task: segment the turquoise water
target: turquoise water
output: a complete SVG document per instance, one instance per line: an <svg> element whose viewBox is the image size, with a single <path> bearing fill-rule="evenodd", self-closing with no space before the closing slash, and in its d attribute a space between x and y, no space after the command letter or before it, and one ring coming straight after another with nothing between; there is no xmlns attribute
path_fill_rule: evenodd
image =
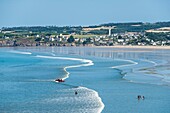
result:
<svg viewBox="0 0 170 113"><path fill-rule="evenodd" d="M133 50L106 48L68 48L51 47L47 48L0 48L0 111L6 113L11 113L16 112L21 113L26 112L33 113L37 112L38 113L46 112L53 113L97 113L99 112L106 113L170 113L170 99L169 74L170 72L168 67L170 51L168 50L137 50L135 53ZM65 83L57 83L53 81L58 78L65 78ZM137 95L145 95L145 100L137 100ZM75 91L77 91L78 95L75 95Z"/></svg>

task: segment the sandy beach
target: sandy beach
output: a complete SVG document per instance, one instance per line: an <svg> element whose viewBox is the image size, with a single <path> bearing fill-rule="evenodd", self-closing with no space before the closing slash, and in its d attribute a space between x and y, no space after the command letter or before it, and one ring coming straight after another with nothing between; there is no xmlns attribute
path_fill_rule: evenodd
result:
<svg viewBox="0 0 170 113"><path fill-rule="evenodd" d="M126 45L128 46L117 45L115 46L93 46L97 48L98 48L102 47L100 48L126 48L139 49L170 49L170 46L130 46Z"/></svg>

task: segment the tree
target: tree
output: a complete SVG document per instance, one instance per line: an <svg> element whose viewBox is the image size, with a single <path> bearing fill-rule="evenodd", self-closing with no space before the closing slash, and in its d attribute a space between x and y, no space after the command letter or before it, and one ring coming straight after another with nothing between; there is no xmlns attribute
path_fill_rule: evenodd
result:
<svg viewBox="0 0 170 113"><path fill-rule="evenodd" d="M73 43L75 40L73 36L72 35L68 38L67 42L69 43Z"/></svg>
<svg viewBox="0 0 170 113"><path fill-rule="evenodd" d="M91 38L87 38L86 40L89 45L91 42Z"/></svg>
<svg viewBox="0 0 170 113"><path fill-rule="evenodd" d="M36 38L35 41L41 41L41 38Z"/></svg>
<svg viewBox="0 0 170 113"><path fill-rule="evenodd" d="M118 39L122 39L122 36L120 35L119 34Z"/></svg>

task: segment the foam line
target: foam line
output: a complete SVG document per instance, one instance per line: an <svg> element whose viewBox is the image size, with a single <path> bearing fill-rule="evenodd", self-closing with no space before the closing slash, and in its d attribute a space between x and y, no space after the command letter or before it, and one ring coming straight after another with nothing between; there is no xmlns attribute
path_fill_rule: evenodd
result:
<svg viewBox="0 0 170 113"><path fill-rule="evenodd" d="M81 88L86 89L91 91L96 95L94 96L98 97L98 99L101 105L100 109L96 112L98 113L101 113L105 106L102 101L102 100L99 95L98 92L97 92L94 90L84 87L78 87Z"/></svg>
<svg viewBox="0 0 170 113"><path fill-rule="evenodd" d="M155 66L159 65L155 62L150 60L141 60L147 62L154 64L154 66Z"/></svg>
<svg viewBox="0 0 170 113"><path fill-rule="evenodd" d="M89 66L94 65L93 61L86 59L73 58L63 57L59 57L49 56L45 56L37 55L36 57L42 58L53 59L69 60L75 61L79 61L85 63L83 64L78 65L68 66L64 67L64 71L68 74L65 75L67 76L61 79L65 79L64 80L68 78L70 73L66 70L69 68L73 68L85 66ZM95 93L95 95L98 99L100 103L101 106L97 113L101 113L104 108L104 104L103 104L102 100L99 95L98 92L94 91L96 90L89 89L85 87L77 87L79 88L83 88L91 91Z"/></svg>
<svg viewBox="0 0 170 113"><path fill-rule="evenodd" d="M31 55L32 53L31 52L27 52L17 51L9 51L12 53L22 54Z"/></svg>
<svg viewBox="0 0 170 113"><path fill-rule="evenodd" d="M66 70L69 68L73 68L85 66L89 66L94 65L93 61L86 59L72 58L65 57L61 57L47 56L38 55L35 57L44 58L51 59L55 59L68 60L79 61L85 63L85 64L76 65L70 66L68 66L64 67L64 71L66 72L66 76L63 78L61 79L65 79L64 80L68 78L70 73Z"/></svg>
<svg viewBox="0 0 170 113"><path fill-rule="evenodd" d="M131 60L127 60L119 59L121 61L126 61L131 63L133 64L128 64L116 66L110 67L113 68L117 68L130 66L137 65L138 63Z"/></svg>
<svg viewBox="0 0 170 113"><path fill-rule="evenodd" d="M51 53L52 56L57 56L53 53Z"/></svg>

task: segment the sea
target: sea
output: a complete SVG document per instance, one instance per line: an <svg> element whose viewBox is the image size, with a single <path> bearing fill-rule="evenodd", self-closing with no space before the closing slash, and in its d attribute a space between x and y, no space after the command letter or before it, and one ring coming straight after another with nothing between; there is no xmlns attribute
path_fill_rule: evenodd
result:
<svg viewBox="0 0 170 113"><path fill-rule="evenodd" d="M8 47L0 48L0 113L170 113L170 49L123 48L105 47ZM65 82L56 82L55 79L61 79ZM136 98L139 96L143 97L145 98Z"/></svg>

